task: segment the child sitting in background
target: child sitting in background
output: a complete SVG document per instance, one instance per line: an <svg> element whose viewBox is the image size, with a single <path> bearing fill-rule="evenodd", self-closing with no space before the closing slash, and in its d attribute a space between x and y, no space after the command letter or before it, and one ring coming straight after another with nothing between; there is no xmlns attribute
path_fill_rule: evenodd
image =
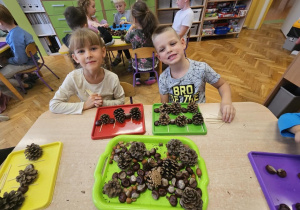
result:
<svg viewBox="0 0 300 210"><path fill-rule="evenodd" d="M300 113L286 113L282 115L281 115L278 120L278 124L281 135L285 137L294 137L296 142L300 143Z"/></svg>
<svg viewBox="0 0 300 210"><path fill-rule="evenodd" d="M193 11L190 7L190 0L177 0L176 2L178 6L180 9L176 14L172 26L173 28L179 36L181 38L183 37L186 41L187 34L192 25L194 17L194 15Z"/></svg>
<svg viewBox="0 0 300 210"><path fill-rule="evenodd" d="M205 103L205 86L206 82L210 83L213 86L218 89L222 100L220 110L222 114L222 120L225 122L230 122L234 119L235 113L235 109L232 104L229 84L216 73L208 64L188 59L184 56L185 42L184 38L180 39L178 35L174 30L174 29L168 26L159 26L154 32L152 36L152 40L157 52L157 56L161 61L170 66L160 75L159 82L159 90L162 103L167 102L172 102L189 103L190 101L194 101L198 103Z"/></svg>
<svg viewBox="0 0 300 210"><path fill-rule="evenodd" d="M19 85L18 81L14 77L15 74L24 70L29 69L35 66L33 61L30 56L29 58L25 51L27 45L34 42L32 35L27 32L15 24L13 17L7 8L0 3L0 30L6 30L9 32L6 38L6 42L10 47L14 57L9 57L7 60L5 57L1 57L0 64L5 67L0 69L0 71L4 77L8 79L13 86L18 87ZM23 83L24 89L29 89L33 87L33 81L27 79L27 83ZM39 59L35 53L34 58ZM1 81L0 84L4 84Z"/></svg>
<svg viewBox="0 0 300 210"><path fill-rule="evenodd" d="M103 27L107 28L108 26L107 21L103 19L100 23L97 19L98 18L92 17L95 15L96 11L95 4L95 0L79 0L78 2L78 6L85 12L87 19L88 23L88 27L93 30L93 31L98 32L98 27Z"/></svg>
<svg viewBox="0 0 300 210"><path fill-rule="evenodd" d="M130 10L125 10L126 6L126 4L124 0L113 0L113 1L118 12L114 17L114 22L116 25L129 24L130 24ZM129 50L123 50L124 53L129 63L127 71L130 72L132 71L132 67L131 56ZM118 50L118 53L115 59L112 63L113 68L114 67L118 65L121 61L121 58L122 50Z"/></svg>
<svg viewBox="0 0 300 210"><path fill-rule="evenodd" d="M117 75L101 67L103 59L104 59L106 52L104 44L101 38L91 30L86 28L80 28L73 32L70 41L70 51L74 60L82 66L82 68L74 70L70 73L67 76L63 83L55 94L54 98L50 101L49 106L51 112L62 114L81 114L83 110L86 110L95 107L118 105L124 104L124 100L125 96ZM68 102L69 98L73 95L77 95L81 101L81 102L74 103ZM93 94L91 95L87 94L90 90Z"/></svg>
<svg viewBox="0 0 300 210"><path fill-rule="evenodd" d="M125 37L126 43L131 43L133 49L145 47L153 47L153 42L152 44L151 36L158 24L158 21L156 17L149 9L146 4L142 1L137 1L132 7L131 11L133 19L133 23ZM147 71L152 70L152 59L138 59L138 67L139 71ZM145 81L146 85L150 85L156 82L155 77L155 73L151 71L149 79ZM141 85L140 78L140 74L136 74L136 85ZM132 61L132 65L135 70L136 65L134 58ZM156 59L156 67L158 62Z"/></svg>

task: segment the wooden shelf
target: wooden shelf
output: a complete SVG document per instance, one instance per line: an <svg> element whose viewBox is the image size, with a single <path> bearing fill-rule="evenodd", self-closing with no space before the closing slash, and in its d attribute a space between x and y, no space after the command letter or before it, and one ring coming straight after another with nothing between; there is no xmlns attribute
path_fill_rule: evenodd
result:
<svg viewBox="0 0 300 210"><path fill-rule="evenodd" d="M241 32L229 32L231 33L224 34L220 34L206 35L201 35L201 37L211 37L216 36L229 35L238 34Z"/></svg>
<svg viewBox="0 0 300 210"><path fill-rule="evenodd" d="M240 19L246 17L244 16L238 16L234 17L226 17L222 18L216 17L205 17L204 20L205 21L217 20L232 19Z"/></svg>
<svg viewBox="0 0 300 210"><path fill-rule="evenodd" d="M208 0L208 2L227 2L232 1L230 2L236 1L238 0Z"/></svg>
<svg viewBox="0 0 300 210"><path fill-rule="evenodd" d="M162 11L175 10L179 10L179 8L158 8L157 11ZM201 5L197 6L192 6L189 8L193 9L204 8L204 5Z"/></svg>

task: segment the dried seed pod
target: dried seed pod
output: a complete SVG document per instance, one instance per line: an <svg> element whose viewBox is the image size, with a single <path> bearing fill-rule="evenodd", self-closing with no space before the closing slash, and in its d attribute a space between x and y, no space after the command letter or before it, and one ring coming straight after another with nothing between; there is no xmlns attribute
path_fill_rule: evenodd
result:
<svg viewBox="0 0 300 210"><path fill-rule="evenodd" d="M162 166L163 160L159 158L158 160L157 158L157 164L158 166Z"/></svg>
<svg viewBox="0 0 300 210"><path fill-rule="evenodd" d="M171 183L175 188L176 184L177 179L176 178L172 178Z"/></svg>
<svg viewBox="0 0 300 210"><path fill-rule="evenodd" d="M146 153L146 147L144 143L142 142L133 142L130 147L129 151L132 157L138 160L138 161L142 161Z"/></svg>
<svg viewBox="0 0 300 210"><path fill-rule="evenodd" d="M110 124L114 124L115 123L115 119L114 118L110 118L109 122Z"/></svg>
<svg viewBox="0 0 300 210"><path fill-rule="evenodd" d="M118 180L117 179L113 179L112 181L111 179L108 183L104 185L103 190L103 194L105 194L110 198L116 197L122 193L122 188Z"/></svg>
<svg viewBox="0 0 300 210"><path fill-rule="evenodd" d="M282 178L285 178L287 175L286 171L283 169L278 169L277 171L277 175Z"/></svg>
<svg viewBox="0 0 300 210"><path fill-rule="evenodd" d="M130 169L128 169L126 173L129 177L130 176L134 174L134 171Z"/></svg>
<svg viewBox="0 0 300 210"><path fill-rule="evenodd" d="M42 148L38 145L33 143L31 145L27 145L24 154L25 152L26 159L31 160L36 160L40 158L42 156L43 152Z"/></svg>
<svg viewBox="0 0 300 210"><path fill-rule="evenodd" d="M188 112L187 109L183 107L181 111L183 112L181 113L187 113Z"/></svg>
<svg viewBox="0 0 300 210"><path fill-rule="evenodd" d="M201 198L202 196L202 190L201 189L197 187L196 190L199 194L200 196Z"/></svg>
<svg viewBox="0 0 300 210"><path fill-rule="evenodd" d="M155 159L157 160L161 158L161 154L160 153L156 153L154 156Z"/></svg>
<svg viewBox="0 0 300 210"><path fill-rule="evenodd" d="M200 179L202 175L202 172L200 168L197 168L196 170L196 174L197 174Z"/></svg>
<svg viewBox="0 0 300 210"><path fill-rule="evenodd" d="M150 151L150 155L153 156L156 154L156 149L154 148L153 147Z"/></svg>
<svg viewBox="0 0 300 210"><path fill-rule="evenodd" d="M140 194L136 191L133 191L131 197L133 199L139 198Z"/></svg>
<svg viewBox="0 0 300 210"><path fill-rule="evenodd" d="M188 187L186 187L182 194L182 196L180 200L180 205L185 209L201 210L203 205L203 202L200 195L199 194L196 190Z"/></svg>
<svg viewBox="0 0 300 210"><path fill-rule="evenodd" d="M121 179L121 180L126 178L127 175L125 171L121 171L121 173L120 171L118 175L119 179Z"/></svg>
<svg viewBox="0 0 300 210"><path fill-rule="evenodd" d="M139 108L137 107L135 107L131 109L130 112L132 119L136 120L140 120L141 118L141 112Z"/></svg>
<svg viewBox="0 0 300 210"><path fill-rule="evenodd" d="M103 124L108 124L110 120L110 116L107 114L103 114L100 116L100 120L101 120Z"/></svg>
<svg viewBox="0 0 300 210"><path fill-rule="evenodd" d="M295 206L296 210L300 210L300 203L296 203Z"/></svg>
<svg viewBox="0 0 300 210"><path fill-rule="evenodd" d="M186 167L186 170L190 175L194 173L192 169L190 167Z"/></svg>
<svg viewBox="0 0 300 210"><path fill-rule="evenodd" d="M175 119L171 119L170 122L171 125L175 125Z"/></svg>

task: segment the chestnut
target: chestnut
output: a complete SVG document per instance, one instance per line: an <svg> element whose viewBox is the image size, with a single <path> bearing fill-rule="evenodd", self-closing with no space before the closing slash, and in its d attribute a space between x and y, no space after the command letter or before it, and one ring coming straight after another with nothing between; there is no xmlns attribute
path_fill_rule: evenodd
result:
<svg viewBox="0 0 300 210"><path fill-rule="evenodd" d="M161 158L161 154L159 153L155 153L154 158L157 160Z"/></svg>
<svg viewBox="0 0 300 210"><path fill-rule="evenodd" d="M153 156L156 154L156 149L154 148L153 147L150 151L150 155Z"/></svg>
<svg viewBox="0 0 300 210"><path fill-rule="evenodd" d="M159 121L155 121L154 124L155 126L159 126L160 125Z"/></svg>
<svg viewBox="0 0 300 210"><path fill-rule="evenodd" d="M146 184L141 184L143 185L138 185L137 188L137 192L141 193L145 191L147 189Z"/></svg>
<svg viewBox="0 0 300 210"><path fill-rule="evenodd" d="M266 167L265 167L268 172L268 173L272 174L276 174L277 173L276 169L272 166L270 165L266 165Z"/></svg>
<svg viewBox="0 0 300 210"><path fill-rule="evenodd" d="M192 169L190 167L186 167L186 170L190 175L194 173Z"/></svg>
<svg viewBox="0 0 300 210"><path fill-rule="evenodd" d="M175 191L175 195L178 197L181 197L183 193L184 192L180 189L176 189Z"/></svg>
<svg viewBox="0 0 300 210"><path fill-rule="evenodd" d="M170 185L168 188L168 192L171 194L172 194L176 191L175 190L174 186Z"/></svg>
<svg viewBox="0 0 300 210"><path fill-rule="evenodd" d="M175 195L171 195L169 198L169 202L171 206L176 207L178 203L177 197Z"/></svg>
<svg viewBox="0 0 300 210"><path fill-rule="evenodd" d="M102 125L102 121L101 120L97 120L95 123L96 126L98 126Z"/></svg>
<svg viewBox="0 0 300 210"><path fill-rule="evenodd" d="M127 178L121 180L121 185L126 188L130 186L131 184L129 179Z"/></svg>
<svg viewBox="0 0 300 210"><path fill-rule="evenodd" d="M131 175L130 177L130 181L131 185L135 185L136 183L136 179L135 175Z"/></svg>
<svg viewBox="0 0 300 210"><path fill-rule="evenodd" d="M285 178L287 175L286 171L282 169L278 169L277 171L277 175L282 178Z"/></svg>
<svg viewBox="0 0 300 210"><path fill-rule="evenodd" d="M126 174L129 176L131 176L135 173L134 172L132 169L128 169L130 170L127 170Z"/></svg>
<svg viewBox="0 0 300 210"><path fill-rule="evenodd" d="M144 177L142 176L137 176L136 180L139 185L145 184L144 183Z"/></svg>
<svg viewBox="0 0 300 210"><path fill-rule="evenodd" d="M125 171L121 171L120 173L119 171L119 179L121 179L121 180L126 178L127 175Z"/></svg>
<svg viewBox="0 0 300 210"><path fill-rule="evenodd" d="M160 196L157 190L153 190L152 193L152 195L153 199L158 200Z"/></svg>
<svg viewBox="0 0 300 210"><path fill-rule="evenodd" d="M120 173L116 172L112 175L112 179L118 179L119 178L119 174Z"/></svg>
<svg viewBox="0 0 300 210"><path fill-rule="evenodd" d="M139 163L135 163L132 165L132 168L134 171L138 171L140 168L140 164Z"/></svg>
<svg viewBox="0 0 300 210"><path fill-rule="evenodd" d="M196 190L200 195L202 198L202 190L201 189L197 187Z"/></svg>
<svg viewBox="0 0 300 210"><path fill-rule="evenodd" d="M161 161L163 160L159 158L158 160L157 158L157 164L158 166L162 166L163 161Z"/></svg>
<svg viewBox="0 0 300 210"><path fill-rule="evenodd" d="M145 174L145 173L142 169L138 169L137 174L140 176L144 176Z"/></svg>
<svg viewBox="0 0 300 210"><path fill-rule="evenodd" d="M159 195L162 196L166 196L167 192L164 188L159 188L158 191Z"/></svg>
<svg viewBox="0 0 300 210"><path fill-rule="evenodd" d="M154 111L155 113L159 113L159 108L155 108Z"/></svg>
<svg viewBox="0 0 300 210"><path fill-rule="evenodd" d="M121 192L119 196L119 202L121 203L125 203L127 198L126 194L123 192Z"/></svg>

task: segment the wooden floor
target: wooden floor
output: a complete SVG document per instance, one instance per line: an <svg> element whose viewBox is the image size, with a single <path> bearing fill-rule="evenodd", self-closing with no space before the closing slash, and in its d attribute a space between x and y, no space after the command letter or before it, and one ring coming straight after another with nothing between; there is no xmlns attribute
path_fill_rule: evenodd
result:
<svg viewBox="0 0 300 210"><path fill-rule="evenodd" d="M280 78L294 58L290 53L282 48L285 39L280 30L281 24L264 24L260 30L250 30L244 29L238 38L228 37L221 37L210 39L205 39L200 42L190 42L187 51L188 57L192 59L206 62L224 78L229 82L232 90L232 98L234 102L247 101L253 101L262 104L266 97ZM4 148L14 146L19 142L38 117L44 112L48 110L48 104L55 92L51 92L41 81L37 81L37 84L27 94L24 101L12 100L9 102L7 110L3 114L9 115L11 119L5 122L0 122L0 148ZM53 75L43 70L44 77L54 90L57 90L65 77L72 69L69 58L65 56L51 56L46 58L47 65L62 78L58 81ZM133 99L135 103L152 104L160 101L157 83L150 86L143 85L136 88L137 95ZM220 102L220 97L217 90L210 85L207 85L206 96L208 102ZM132 74L125 71L121 63L115 71L119 76L121 81L132 82ZM142 80L146 78L147 74L142 74ZM72 101L77 101L76 97L72 97ZM126 99L126 103L129 103L129 99Z"/></svg>

